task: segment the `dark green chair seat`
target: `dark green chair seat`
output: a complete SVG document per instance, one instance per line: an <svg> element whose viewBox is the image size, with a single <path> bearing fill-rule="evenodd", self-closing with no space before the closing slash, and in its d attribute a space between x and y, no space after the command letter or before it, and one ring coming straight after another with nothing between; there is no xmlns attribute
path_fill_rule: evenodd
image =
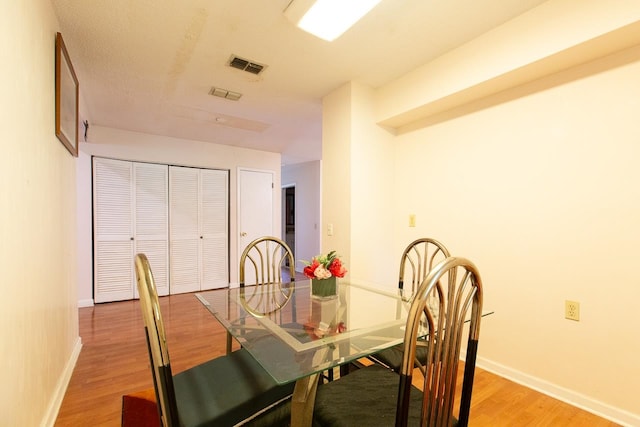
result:
<svg viewBox="0 0 640 427"><path fill-rule="evenodd" d="M317 427L325 426L344 427L360 426L375 427L395 426L397 402L400 376L381 365L373 365L358 369L337 380L318 386L315 402L314 411L313 425ZM422 400L422 392L413 386L410 393L410 403L409 425L419 425L420 411Z"/></svg>
<svg viewBox="0 0 640 427"><path fill-rule="evenodd" d="M287 425L290 420L290 408L284 404L293 394L294 382L280 387L246 350L240 349L230 354L208 361L173 376L173 381L179 418L181 426L215 426L234 425L276 403L274 408L261 414L252 425Z"/></svg>

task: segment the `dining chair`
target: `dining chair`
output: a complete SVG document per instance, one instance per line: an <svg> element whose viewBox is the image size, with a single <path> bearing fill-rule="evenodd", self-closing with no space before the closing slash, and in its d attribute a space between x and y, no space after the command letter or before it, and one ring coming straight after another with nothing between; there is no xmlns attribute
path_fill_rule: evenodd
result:
<svg viewBox="0 0 640 427"><path fill-rule="evenodd" d="M430 271L436 264L450 256L448 249L440 242L431 238L420 238L410 243L404 250L400 260L398 287L400 294L407 300L411 299ZM391 369L396 372L400 371L403 354L403 344L383 350L369 357L373 361ZM419 340L416 350L416 366L423 366L427 355L427 346ZM433 302L432 296L429 302Z"/></svg>
<svg viewBox="0 0 640 427"><path fill-rule="evenodd" d="M280 321L281 326L285 328L299 329L305 327L297 322L295 304L295 263L293 253L288 245L279 238L268 236L256 239L247 245L240 258L240 274L241 302L245 310L257 317L283 316L283 307L291 303L291 310L286 311L292 315L287 323ZM322 373L320 377L322 381L332 381L334 377L332 368ZM232 335L227 332L227 353L232 350ZM271 339L267 335L264 340ZM343 368L341 372L347 372Z"/></svg>
<svg viewBox="0 0 640 427"><path fill-rule="evenodd" d="M480 327L483 297L482 284L478 270L473 263L463 258L449 257L433 267L415 294L411 303L405 329L402 365L399 375L377 364L357 370L344 377L329 383L319 385L316 394L313 422L315 426L350 426L354 425L383 426L393 425L398 426L414 425L429 426L468 426L469 415ZM425 375L420 377L420 388L412 385L417 338L422 336L429 345ZM454 408L461 349L466 338L466 353L459 405ZM426 301L433 296L437 299L437 317Z"/></svg>
<svg viewBox="0 0 640 427"><path fill-rule="evenodd" d="M290 401L294 384L279 386L246 350L241 349L228 355L221 356L173 375L170 362L165 330L153 275L147 257L143 254L136 254L135 259L135 269L142 313L147 341L158 412L163 427L214 426L230 426L245 422L249 425L287 425L290 419Z"/></svg>
<svg viewBox="0 0 640 427"><path fill-rule="evenodd" d="M292 250L286 243L277 237L265 236L256 239L249 243L241 255L239 265L239 285L242 289L243 305L251 314L259 317L280 315L282 308L292 300L295 282L295 264ZM227 354L232 352L232 336L228 331L227 336ZM295 309L291 309L291 313L295 314ZM291 321L296 322L295 316Z"/></svg>

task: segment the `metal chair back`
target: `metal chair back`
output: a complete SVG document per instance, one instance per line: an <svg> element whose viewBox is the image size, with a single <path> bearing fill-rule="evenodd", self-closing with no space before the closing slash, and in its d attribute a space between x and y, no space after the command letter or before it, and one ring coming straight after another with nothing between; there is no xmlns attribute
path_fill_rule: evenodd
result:
<svg viewBox="0 0 640 427"><path fill-rule="evenodd" d="M239 266L239 281L241 301L243 308L256 317L267 317L276 316L284 306L288 304L292 298L295 287L295 263L292 251L286 243L277 237L267 236L256 239L248 244L241 255ZM227 354L232 351L232 335L227 332Z"/></svg>
<svg viewBox="0 0 640 427"><path fill-rule="evenodd" d="M421 238L414 241L407 246L402 255L400 262L398 287L405 296L409 299L415 293L433 267L439 262L451 256L448 250L441 242L431 238Z"/></svg>
<svg viewBox="0 0 640 427"><path fill-rule="evenodd" d="M174 388L172 371L169 356L164 325L161 314L159 302L154 279L147 257L143 254L137 254L134 261L137 280L137 285L149 352L150 362L155 391L158 410L162 426L166 427L179 425L178 413Z"/></svg>
<svg viewBox="0 0 640 427"><path fill-rule="evenodd" d="M451 426L454 415L454 400L460 352L463 345L463 338L466 334L466 351L465 366L458 417L458 426L466 426L468 421L479 335L483 298L481 278L477 269L473 263L463 258L449 257L432 268L414 296L409 312L405 334L396 419L396 425L403 426L407 424L417 338L423 335L428 347L427 360L423 387L422 425L433 426ZM432 310L427 303L429 297L436 297L438 310Z"/></svg>

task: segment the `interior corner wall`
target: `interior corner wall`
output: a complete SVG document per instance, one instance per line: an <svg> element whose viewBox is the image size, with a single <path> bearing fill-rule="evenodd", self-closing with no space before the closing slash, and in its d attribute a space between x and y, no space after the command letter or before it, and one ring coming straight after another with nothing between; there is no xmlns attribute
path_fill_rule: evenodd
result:
<svg viewBox="0 0 640 427"><path fill-rule="evenodd" d="M375 92L371 87L355 82L351 82L351 96L352 110L350 127L351 137L351 157L350 168L352 172L351 189L351 249L350 276L351 280L393 290L397 288L399 258L393 244L394 240L393 225L396 202L404 206L413 202L409 199L399 200L394 197L394 159L395 142L393 134L375 124L374 99ZM383 264L386 268L371 268Z"/></svg>
<svg viewBox="0 0 640 427"><path fill-rule="evenodd" d="M99 156L124 160L229 170L229 230L230 242L229 246L230 280L232 284L238 281L238 251L237 209L238 197L237 171L239 167L272 171L274 175L273 224L274 233L280 235L281 201L281 158L280 154L217 144L132 132L118 129L96 126L92 126L87 143L80 144L81 152L79 159L81 163L79 180L83 182L91 182L91 155ZM91 223L92 201L91 192L87 191L79 197L79 215L83 218L82 222L87 228L80 233L79 242L81 252L92 253L92 234ZM79 266L79 286L78 297L81 302L92 300L93 288L92 264Z"/></svg>
<svg viewBox="0 0 640 427"><path fill-rule="evenodd" d="M322 139L321 196L321 244L322 254L334 250L339 253L345 265L350 269L351 251L351 156L351 84L346 84L323 98Z"/></svg>
<svg viewBox="0 0 640 427"><path fill-rule="evenodd" d="M300 260L310 260L321 252L320 243L321 216L320 199L320 183L321 161L313 161L283 166L281 179L283 187L295 184L295 231L296 237L294 250L296 262L296 270L301 272L304 267Z"/></svg>
<svg viewBox="0 0 640 427"><path fill-rule="evenodd" d="M393 224L393 169L392 162L394 146L393 135L375 124L374 117L374 92L372 88L356 82L349 82L324 98L323 105L322 213L323 223L322 253L335 250L340 254L348 270L349 280L384 287L397 287L397 273L394 269L372 268L391 259L395 265L394 249L391 244ZM333 235L328 235L331 228Z"/></svg>
<svg viewBox="0 0 640 427"><path fill-rule="evenodd" d="M435 237L447 245L453 255L468 257L479 267L484 283L485 307L496 312L483 320L479 350L480 365L627 425L640 425L637 391L640 386L640 368L636 357L640 351L634 302L640 300L640 285L636 268L640 253L640 167L640 130L637 113L640 109L640 45L498 95L489 107L396 137L395 190L398 199L415 200L416 230L410 231L404 225L407 209L396 206L395 234L408 240L413 233ZM565 299L580 302L580 322L564 319Z"/></svg>
<svg viewBox="0 0 640 427"><path fill-rule="evenodd" d="M2 272L2 297L0 301L0 358L3 375L3 386L0 392L0 409L3 426L22 426L53 425L81 345L78 332L76 268L76 160L55 136L55 98L54 77L55 39L59 26L50 1L25 0L18 2L2 2L0 9L0 32L4 41L0 54L3 64L1 69L0 134L3 150L0 160L0 268Z"/></svg>

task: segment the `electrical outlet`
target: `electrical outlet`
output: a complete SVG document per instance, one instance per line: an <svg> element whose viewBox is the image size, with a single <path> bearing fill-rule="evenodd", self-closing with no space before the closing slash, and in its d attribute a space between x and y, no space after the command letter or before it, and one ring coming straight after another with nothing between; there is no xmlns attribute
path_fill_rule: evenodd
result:
<svg viewBox="0 0 640 427"><path fill-rule="evenodd" d="M566 300L565 303L565 318L570 320L579 321L580 319L580 306L579 302Z"/></svg>
<svg viewBox="0 0 640 427"><path fill-rule="evenodd" d="M416 225L416 215L414 214L410 214L409 217L409 227L415 227Z"/></svg>

